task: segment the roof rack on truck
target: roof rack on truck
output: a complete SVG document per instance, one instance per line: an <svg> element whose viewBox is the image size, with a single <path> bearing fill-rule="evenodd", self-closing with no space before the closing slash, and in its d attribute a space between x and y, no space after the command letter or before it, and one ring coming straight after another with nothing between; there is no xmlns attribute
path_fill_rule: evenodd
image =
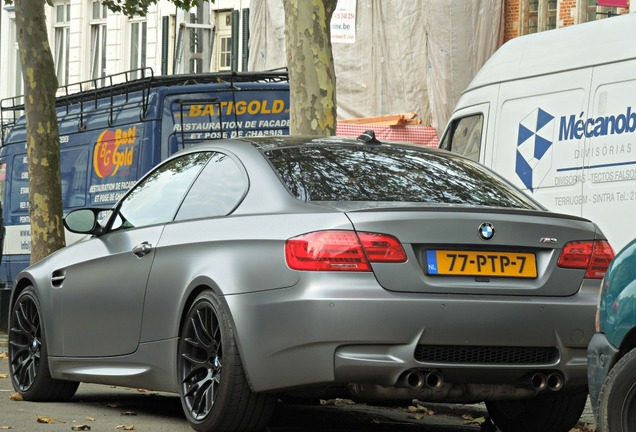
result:
<svg viewBox="0 0 636 432"><path fill-rule="evenodd" d="M232 85L245 82L256 83L275 83L288 82L288 76L286 68L260 72L222 72L158 76L154 75L152 68L143 68L109 75L102 77L60 86L57 93L56 108L64 107L67 114L77 110L79 117L78 126L82 129L84 116L87 112L103 109L110 111L109 121L112 123L113 114L117 106L131 103L131 94L140 94L139 103L140 115L144 116L149 105L150 90L154 88L172 86L184 86L196 84L225 83ZM0 100L0 118L2 145L4 145L6 134L24 114L24 94ZM99 104L104 101L110 102L104 107Z"/></svg>

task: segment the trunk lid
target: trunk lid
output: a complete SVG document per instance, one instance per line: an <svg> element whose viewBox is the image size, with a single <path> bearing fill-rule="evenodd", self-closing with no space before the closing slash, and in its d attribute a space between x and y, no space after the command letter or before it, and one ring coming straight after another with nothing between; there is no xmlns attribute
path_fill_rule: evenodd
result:
<svg viewBox="0 0 636 432"><path fill-rule="evenodd" d="M372 267L378 281L384 288L391 291L428 293L533 296L571 296L579 290L584 279L585 269L558 268L557 261L565 244L573 241L605 239L593 223L581 218L548 212L513 209L461 208L462 207L441 207L376 208L346 212L356 231L385 233L397 237L405 248L408 258L407 263L373 263ZM442 263L448 256L455 257L454 274L440 274L449 269L449 262ZM462 264L466 264L463 272L477 268L487 271L482 274L461 273ZM481 229L495 232L487 241L479 235ZM536 276L528 266L523 269L525 274L521 278L519 272L522 264L532 267L536 261ZM491 269L500 275L493 275Z"/></svg>

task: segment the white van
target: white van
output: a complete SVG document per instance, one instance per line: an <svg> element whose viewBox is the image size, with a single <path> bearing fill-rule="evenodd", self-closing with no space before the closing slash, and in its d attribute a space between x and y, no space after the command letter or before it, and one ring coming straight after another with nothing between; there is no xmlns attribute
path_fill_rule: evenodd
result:
<svg viewBox="0 0 636 432"><path fill-rule="evenodd" d="M441 140L440 147L465 155L486 165L526 191L551 210L585 217L596 222L607 236L615 250L619 250L636 235L636 14L629 14L520 37L507 42L490 58L460 97Z"/></svg>

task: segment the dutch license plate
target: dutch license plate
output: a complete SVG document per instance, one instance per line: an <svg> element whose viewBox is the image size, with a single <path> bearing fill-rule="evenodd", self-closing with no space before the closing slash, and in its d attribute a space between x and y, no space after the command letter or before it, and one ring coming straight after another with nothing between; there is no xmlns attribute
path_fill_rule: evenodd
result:
<svg viewBox="0 0 636 432"><path fill-rule="evenodd" d="M427 274L432 275L484 276L527 278L537 278L536 258L534 253L506 252L469 251L449 250L427 250Z"/></svg>

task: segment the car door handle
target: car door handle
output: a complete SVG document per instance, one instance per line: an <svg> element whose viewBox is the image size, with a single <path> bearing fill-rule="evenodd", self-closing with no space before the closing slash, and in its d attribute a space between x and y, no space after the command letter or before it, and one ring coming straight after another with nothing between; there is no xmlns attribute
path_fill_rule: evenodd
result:
<svg viewBox="0 0 636 432"><path fill-rule="evenodd" d="M134 247L133 246L132 252L138 257L142 257L149 253L153 248L148 242L142 242L142 243Z"/></svg>

